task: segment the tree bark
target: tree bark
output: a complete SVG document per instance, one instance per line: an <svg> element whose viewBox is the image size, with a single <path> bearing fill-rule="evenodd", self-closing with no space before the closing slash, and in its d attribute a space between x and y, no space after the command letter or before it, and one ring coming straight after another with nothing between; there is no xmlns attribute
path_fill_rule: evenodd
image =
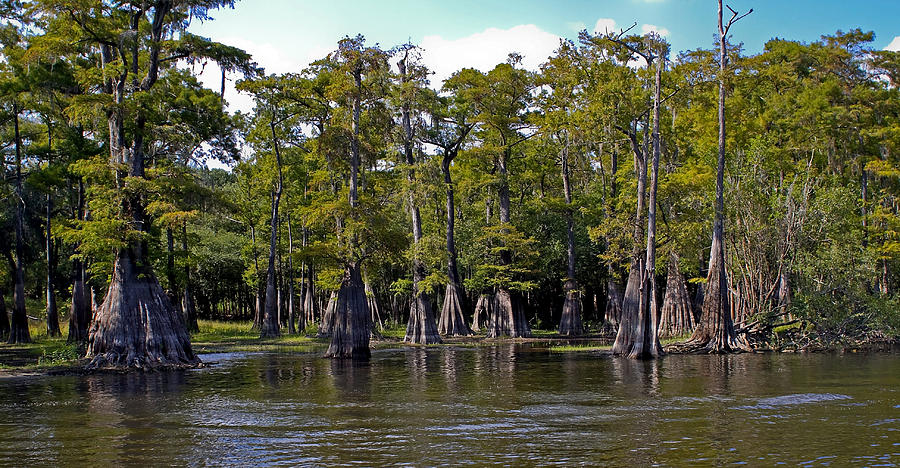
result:
<svg viewBox="0 0 900 468"><path fill-rule="evenodd" d="M514 338L531 336L531 329L525 316L524 305L518 293L502 286L495 294L495 306L492 311L487 335L488 339L507 335ZM501 154L498 166L500 177L500 183L498 192L499 198L499 216L501 225L508 226L510 222L510 197L507 165L510 157L510 150L507 146ZM512 254L507 248L500 252L500 266L506 266L512 264Z"/></svg>
<svg viewBox="0 0 900 468"><path fill-rule="evenodd" d="M343 280L337 295L334 313L334 326L331 337L331 343L324 357L367 359L370 355L369 345L370 335L370 321L364 286L361 279L360 266L357 261L348 259ZM362 82L362 64L357 64L353 72L355 91L352 101L350 177L348 198L351 210L358 210L358 180L360 164L359 142ZM357 240L351 239L352 251L356 248Z"/></svg>
<svg viewBox="0 0 900 468"><path fill-rule="evenodd" d="M73 260L73 285L72 289L73 293L70 313L69 326L67 340L68 343L78 343L86 341L91 314L91 300L88 289L86 287L86 269L84 263L79 259ZM84 219L84 188L83 181L79 179L78 197L77 206L76 217L79 221Z"/></svg>
<svg viewBox="0 0 900 468"><path fill-rule="evenodd" d="M661 312L659 334L665 337L677 337L692 332L696 325L690 299L683 274L679 270L678 254L672 253L669 260L666 285L666 292Z"/></svg>
<svg viewBox="0 0 900 468"><path fill-rule="evenodd" d="M407 165L408 197L412 224L413 242L413 289L407 327L404 342L415 344L433 344L442 342L435 321L431 301L427 292L420 288L420 282L425 279L426 273L424 264L419 257L418 251L422 236L422 231L419 207L416 202L414 189L415 183L415 169L416 162L413 149L413 132L410 119L410 104L408 99L404 99L401 108L401 117L404 135L403 142L405 161ZM398 62L402 85L406 85L410 79L407 73L407 56Z"/></svg>
<svg viewBox="0 0 900 468"><path fill-rule="evenodd" d="M568 149L569 143L567 134L566 142L561 155L561 173L566 204L567 240L567 276L564 287L565 295L559 326L559 334L567 336L580 336L583 332L581 294L575 276L576 267L575 258L574 213L573 214L571 186L569 178Z"/></svg>
<svg viewBox="0 0 900 468"><path fill-rule="evenodd" d="M272 195L270 232L270 245L267 272L265 308L260 333L261 338L268 338L280 336L279 310L278 297L276 289L275 265L277 248L279 220L279 206L283 189L283 180L281 154L273 116L270 122L270 128L272 137L278 176Z"/></svg>
<svg viewBox="0 0 900 468"><path fill-rule="evenodd" d="M293 245L292 226L289 214L287 217L288 241L288 334L294 334L298 333L295 327L295 304L294 299L295 295L294 286L293 249ZM305 327L304 322L304 318L301 314L299 326L301 329Z"/></svg>
<svg viewBox="0 0 900 468"><path fill-rule="evenodd" d="M19 124L19 112L18 103L13 102L16 169L15 190L15 267L13 273L14 288L13 293L13 308L11 322L11 327L7 343L28 343L32 341L28 325L25 301L24 278L24 268L23 264L24 256L24 204L21 167L22 163L21 144L22 146Z"/></svg>
<svg viewBox="0 0 900 468"><path fill-rule="evenodd" d="M90 328L86 357L91 359L89 368L130 368L191 367L201 362L192 352L189 336L182 319L162 289L147 259L146 241L134 241L116 252L113 275L107 294ZM107 112L110 131L110 158L113 165L127 167L129 177L144 178L144 165L143 142L146 120L142 110L138 108L134 130L134 137L130 149L125 145L123 113L128 69L119 69L116 77L113 95L116 106ZM150 52L147 61L148 73L138 85L136 75L137 61L133 59L134 75L132 88L147 92L158 79L159 56L165 20L172 7L171 2L161 1L153 4L154 14L151 24ZM125 196L123 212L130 216L131 228L140 232L146 230L146 218L141 198L137 195ZM101 55L104 70L112 60L111 46L103 46ZM132 33L138 34L140 16L136 15L132 22ZM118 173L116 182L122 186L124 174Z"/></svg>
<svg viewBox="0 0 900 468"><path fill-rule="evenodd" d="M190 266L188 260L189 256L188 241L186 223L182 223L182 248L185 257L184 274L184 282L182 302L182 309L184 318L189 332L200 332L199 328L196 305L193 296L191 282L192 284Z"/></svg>
<svg viewBox="0 0 900 468"><path fill-rule="evenodd" d="M659 153L659 100L660 68L657 64L656 87L654 95L653 166L651 178L650 203L648 214L647 242L645 250L646 258L641 258L640 246L647 175L646 138L643 152L638 147L635 132L631 131L629 135L635 155L636 165L639 169L637 213L634 232L634 250L623 302L621 320L612 352L636 359L654 358L663 353L657 337L657 314L654 282L655 244L655 203Z"/></svg>
<svg viewBox="0 0 900 468"><path fill-rule="evenodd" d="M730 310L728 281L725 266L724 225L724 182L726 134L725 123L725 95L726 89L725 80L727 56L726 51L726 30L723 21L723 1L718 0L719 53L719 70L718 123L719 129L715 213L706 290L700 320L689 341L691 345L710 353L724 353L738 351L745 347L738 339L734 328Z"/></svg>
<svg viewBox="0 0 900 468"><path fill-rule="evenodd" d="M438 327L438 332L443 335L458 336L466 336L474 333L465 322L464 313L466 309L465 301L466 297L458 271L458 256L455 244L455 211L454 188L450 170L450 165L458 153L458 144L462 142L460 138L453 148L445 149L441 165L446 191L446 240L448 281Z"/></svg>

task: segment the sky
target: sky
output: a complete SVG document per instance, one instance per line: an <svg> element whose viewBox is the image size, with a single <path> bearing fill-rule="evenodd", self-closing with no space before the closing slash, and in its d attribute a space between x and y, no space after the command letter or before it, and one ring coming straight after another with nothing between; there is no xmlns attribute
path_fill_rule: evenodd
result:
<svg viewBox="0 0 900 468"><path fill-rule="evenodd" d="M506 59L510 52L522 53L524 67L535 69L555 50L561 38L576 39L579 30L586 29L591 32L615 31L635 25L632 31L640 33L656 30L671 43L674 51L713 47L717 29L716 0L356 0L241 0L234 7L212 12L214 20L192 24L190 32L248 51L267 73L299 72L311 61L326 56L344 36L364 35L369 43L388 48L411 41L423 48L423 60L435 73L431 80L435 87L453 72L463 67L472 67L487 71ZM753 8L753 13L740 21L731 29L731 42L743 42L746 53L759 53L768 40L775 37L806 42L815 41L823 35L858 28L876 33L873 48L900 50L900 0L729 0L727 4L742 14ZM252 110L252 99L234 91L234 77L230 77L225 94L231 110ZM221 74L214 65L206 65L200 79L212 89L219 90Z"/></svg>

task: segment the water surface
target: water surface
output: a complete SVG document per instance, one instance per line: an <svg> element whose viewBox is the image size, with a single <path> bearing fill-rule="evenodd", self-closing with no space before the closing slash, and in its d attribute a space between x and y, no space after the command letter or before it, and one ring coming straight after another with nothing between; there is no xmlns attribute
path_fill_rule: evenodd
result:
<svg viewBox="0 0 900 468"><path fill-rule="evenodd" d="M551 353L544 346L503 344L491 347L378 350L367 364L326 360L315 354L232 353L202 356L210 368L170 373L14 378L0 380L0 465L70 465L372 465L507 464L645 466L723 465L886 466L900 465L900 354L847 355L831 354L807 355L668 356L655 362L640 362L588 353Z"/></svg>

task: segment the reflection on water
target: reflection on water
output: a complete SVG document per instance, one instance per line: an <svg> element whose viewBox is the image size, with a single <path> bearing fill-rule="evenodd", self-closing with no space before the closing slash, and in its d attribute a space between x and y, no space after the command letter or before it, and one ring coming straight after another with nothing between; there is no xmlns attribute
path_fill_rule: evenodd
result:
<svg viewBox="0 0 900 468"><path fill-rule="evenodd" d="M656 361L643 362L584 353L550 353L540 345L503 345L475 348L448 347L378 350L367 363L327 360L311 354L236 353L204 356L211 367L187 372L4 379L0 384L0 465L134 465L151 463L180 465L355 464L603 464L623 466L745 463L750 465L795 464L867 465L900 463L900 360L897 355L810 355L669 356Z"/></svg>

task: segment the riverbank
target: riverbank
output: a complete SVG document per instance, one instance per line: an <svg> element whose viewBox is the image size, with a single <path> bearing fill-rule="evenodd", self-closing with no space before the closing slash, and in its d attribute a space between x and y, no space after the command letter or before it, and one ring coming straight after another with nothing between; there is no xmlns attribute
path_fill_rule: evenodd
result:
<svg viewBox="0 0 900 468"><path fill-rule="evenodd" d="M300 333L273 338L261 339L257 330L252 329L252 322L229 322L200 320L200 332L192 334L192 346L195 353L202 354L240 352L323 353L329 344L329 338L317 338L315 327L310 327ZM67 330L64 323L61 337L48 337L43 323L34 322L30 325L33 343L15 345L0 343L0 377L31 375L79 373L86 362L82 357L84 350L81 345L66 343ZM488 339L482 334L465 337L444 337L441 344L428 345L427 347L481 347L494 346L500 343L530 343L551 353L609 353L615 336L609 332L593 333L578 337L561 336L554 330L533 330L533 338L506 338ZM816 352L860 353L865 352L894 352L900 345L894 340L873 340L868 342L855 341L829 347L821 346L800 347L759 345L753 348L755 352L797 353ZM414 346L404 343L405 326L401 324L382 328L371 343L374 350ZM671 354L680 354L674 344L685 341L689 336L661 338L662 345Z"/></svg>

